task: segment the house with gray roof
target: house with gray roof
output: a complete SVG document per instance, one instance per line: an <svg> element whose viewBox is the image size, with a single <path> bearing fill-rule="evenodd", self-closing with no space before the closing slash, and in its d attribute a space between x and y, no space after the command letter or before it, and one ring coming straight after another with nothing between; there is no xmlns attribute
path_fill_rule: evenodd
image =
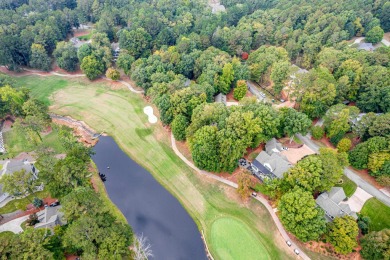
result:
<svg viewBox="0 0 390 260"><path fill-rule="evenodd" d="M329 192L325 192L318 196L316 200L316 204L325 211L325 216L328 221L333 221L334 218L349 215L357 219L357 214L351 210L348 204L344 203L347 198L342 187L333 187Z"/></svg>
<svg viewBox="0 0 390 260"><path fill-rule="evenodd" d="M51 207L47 207L42 211L38 213L37 212L39 222L33 227L36 228L49 228L51 229L58 225L61 225L66 224L63 218L64 214L60 211L61 207L60 204L59 206Z"/></svg>
<svg viewBox="0 0 390 260"><path fill-rule="evenodd" d="M226 95L225 95L221 93L217 94L219 95L216 95L214 99L215 99L215 102L219 103L223 103L225 105L227 104L226 99Z"/></svg>
<svg viewBox="0 0 390 260"><path fill-rule="evenodd" d="M372 43L369 43L361 42L359 43L358 44L357 49L362 50L369 51L373 51L375 48Z"/></svg>
<svg viewBox="0 0 390 260"><path fill-rule="evenodd" d="M252 163L253 167L254 165L258 171L267 176L271 178L282 178L284 173L290 168L292 167L292 165L285 156L280 153L282 151L287 149L279 142L274 138L273 138L267 142L265 146L265 151L260 152L260 153Z"/></svg>

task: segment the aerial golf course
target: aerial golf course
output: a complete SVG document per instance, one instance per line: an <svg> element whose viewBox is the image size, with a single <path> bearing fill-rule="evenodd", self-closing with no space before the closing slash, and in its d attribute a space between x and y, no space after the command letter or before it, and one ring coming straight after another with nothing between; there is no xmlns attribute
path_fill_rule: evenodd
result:
<svg viewBox="0 0 390 260"><path fill-rule="evenodd" d="M113 90L106 81L91 82L83 78L76 78L72 79L56 76L39 76L31 75L16 77L17 86L29 88L32 96L50 105L50 111L57 114L70 116L75 119L84 121L97 132L104 132L113 137L122 149L137 162L153 174L156 179L175 196L191 215L204 235L209 249L215 259L235 259L240 256L244 259L282 259L291 258L271 218L264 207L259 202L251 201L244 205L240 202L234 190L210 180L202 178L182 162L174 153L170 147L169 133L159 124L150 125L142 109L147 105L140 94L131 93L127 88Z"/></svg>

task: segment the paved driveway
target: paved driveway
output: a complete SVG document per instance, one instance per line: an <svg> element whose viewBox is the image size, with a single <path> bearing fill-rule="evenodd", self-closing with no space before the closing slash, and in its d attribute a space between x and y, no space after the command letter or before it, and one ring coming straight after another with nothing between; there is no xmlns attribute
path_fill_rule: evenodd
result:
<svg viewBox="0 0 390 260"><path fill-rule="evenodd" d="M355 192L348 200L348 201L345 203L349 205L352 211L356 212L360 212L362 208L367 200L373 197L373 196L365 191L359 187L358 187Z"/></svg>
<svg viewBox="0 0 390 260"><path fill-rule="evenodd" d="M16 234L23 232L23 230L20 225L30 217L27 215L13 220L6 223L2 225L0 225L0 232L9 231L10 231Z"/></svg>

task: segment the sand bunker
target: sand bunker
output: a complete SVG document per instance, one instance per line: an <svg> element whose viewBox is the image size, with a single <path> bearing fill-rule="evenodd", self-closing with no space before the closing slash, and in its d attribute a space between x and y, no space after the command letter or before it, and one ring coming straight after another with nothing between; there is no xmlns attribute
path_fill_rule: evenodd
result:
<svg viewBox="0 0 390 260"><path fill-rule="evenodd" d="M155 124L156 123L158 119L157 118L154 114L153 112L153 108L151 106L147 106L144 108L144 112L147 116L148 114L148 121L153 124Z"/></svg>

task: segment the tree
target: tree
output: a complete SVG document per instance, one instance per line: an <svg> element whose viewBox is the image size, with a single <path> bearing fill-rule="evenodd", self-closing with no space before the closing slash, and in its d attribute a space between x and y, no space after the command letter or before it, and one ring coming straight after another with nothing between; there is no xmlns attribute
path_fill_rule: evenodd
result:
<svg viewBox="0 0 390 260"><path fill-rule="evenodd" d="M150 43L152 40L151 35L147 32L146 32L144 28L141 27L134 30L128 31L129 30L124 30L120 31L119 36L119 45L121 49L124 49L128 51L130 55L136 58L139 58L142 54L146 52L149 47Z"/></svg>
<svg viewBox="0 0 390 260"><path fill-rule="evenodd" d="M84 58L91 55L92 53L92 49L90 44L84 44L78 49L77 54L77 56L79 61L82 62Z"/></svg>
<svg viewBox="0 0 390 260"><path fill-rule="evenodd" d="M31 47L31 54L30 61L29 65L33 68L35 68L46 71L49 71L51 66L51 61L44 47L40 44L37 44L33 43Z"/></svg>
<svg viewBox="0 0 390 260"><path fill-rule="evenodd" d="M280 127L283 133L290 137L290 143L291 143L295 135L295 134L300 133L304 135L306 135L307 132L311 125L311 121L308 117L308 116L291 108L283 108L280 110L281 114L281 123Z"/></svg>
<svg viewBox="0 0 390 260"><path fill-rule="evenodd" d="M378 260L385 259L389 259L390 257L390 229L383 229L383 230L375 232L371 232L367 235L362 238L361 243L362 249L360 252L362 256L366 259Z"/></svg>
<svg viewBox="0 0 390 260"><path fill-rule="evenodd" d="M102 212L104 212L103 202L101 200L98 194L92 189L88 187L79 187L74 190L61 199L62 209L61 209L64 213L64 215L68 222L72 222L76 220L84 215L88 215L92 216Z"/></svg>
<svg viewBox="0 0 390 260"><path fill-rule="evenodd" d="M358 226L362 233L364 235L368 234L369 230L369 226L371 222L371 219L367 216L358 215Z"/></svg>
<svg viewBox="0 0 390 260"><path fill-rule="evenodd" d="M287 187L282 184L284 186L284 190L291 190L296 187L300 187L302 189L311 193L315 191L319 191L322 186L321 182L323 177L322 175L324 166L321 160L318 156L309 156L299 161L296 165L288 170L283 178L283 182L288 183Z"/></svg>
<svg viewBox="0 0 390 260"><path fill-rule="evenodd" d="M214 76L216 77L215 84L218 88L220 92L224 94L228 94L230 92L230 88L231 84L234 79L234 74L233 67L231 63L226 63L223 68L222 71L222 75L218 76L219 75Z"/></svg>
<svg viewBox="0 0 390 260"><path fill-rule="evenodd" d="M108 213L92 215L84 215L70 224L68 228L67 228L63 237L63 245L70 250L81 252L81 257L88 259L121 259L124 257L129 257L130 252L128 248L132 242L133 234L129 225L118 222L116 220L113 216Z"/></svg>
<svg viewBox="0 0 390 260"><path fill-rule="evenodd" d="M77 51L76 47L73 46L72 43L62 41L57 43L55 51L53 53L59 67L67 71L71 71L71 72L76 70L77 66L79 60L77 55Z"/></svg>
<svg viewBox="0 0 390 260"><path fill-rule="evenodd" d="M359 231L358 225L353 217L347 215L342 217L338 217L328 224L327 241L331 243L334 247L337 253L346 254L350 253L358 245L357 238Z"/></svg>
<svg viewBox="0 0 390 260"><path fill-rule="evenodd" d="M317 207L314 199L310 193L301 189L295 189L283 195L280 200L278 206L281 221L286 229L291 232L301 240L305 242L311 240L317 239L326 231L326 222L324 217L324 213L321 209Z"/></svg>
<svg viewBox="0 0 390 260"><path fill-rule="evenodd" d="M326 113L324 117L324 125L327 132L328 137L332 138L338 135L342 136L351 129L350 122L352 118L357 118L359 111L357 107L350 106L346 106L342 104L338 104L331 107ZM336 144L339 142L337 140Z"/></svg>
<svg viewBox="0 0 390 260"><path fill-rule="evenodd" d="M192 157L196 166L202 169L214 172L218 172L221 167L219 160L219 152L217 131L218 131L217 127L213 126L204 126L195 132L194 136L190 140L190 148Z"/></svg>
<svg viewBox="0 0 390 260"><path fill-rule="evenodd" d="M280 94L284 87L284 83L289 75L290 67L290 63L286 61L282 61L273 64L271 75L270 77L273 82L273 89L276 94Z"/></svg>
<svg viewBox="0 0 390 260"><path fill-rule="evenodd" d="M108 68L110 69L107 69L106 73L106 77L112 80L116 80L115 81L120 79L120 75L119 71L113 68Z"/></svg>
<svg viewBox="0 0 390 260"><path fill-rule="evenodd" d="M380 152L376 153L373 153L369 155L369 157L367 167L370 171L370 174L376 176L381 175L382 173L382 169L386 163L390 162L390 152Z"/></svg>
<svg viewBox="0 0 390 260"><path fill-rule="evenodd" d="M0 180L0 184L2 184L2 191L8 193L12 195L21 195L30 194L34 193L36 187L38 183L37 182L31 171L26 171L25 169L21 169L23 170L13 172L12 174L4 174Z"/></svg>
<svg viewBox="0 0 390 260"><path fill-rule="evenodd" d="M88 79L92 80L103 74L104 70L104 65L96 59L96 57L92 55L84 57L81 64L81 68L86 75Z"/></svg>
<svg viewBox="0 0 390 260"><path fill-rule="evenodd" d="M118 57L116 64L117 64L118 68L123 69L126 75L129 75L129 71L130 73L132 63L135 61L135 58L128 53L128 52L124 50L122 51L121 51Z"/></svg>
<svg viewBox="0 0 390 260"><path fill-rule="evenodd" d="M366 33L366 38L364 39L368 42L375 44L379 42L383 39L384 33L383 29L379 26L376 26L371 29L371 30Z"/></svg>
<svg viewBox="0 0 390 260"><path fill-rule="evenodd" d="M321 147L319 151L319 156L322 162L323 167L323 171L321 177L321 185L319 190L330 190L339 180L343 174L343 168L349 165L348 159L348 155L345 153L339 153L334 149Z"/></svg>
<svg viewBox="0 0 390 260"><path fill-rule="evenodd" d="M238 82L237 80L237 85L233 92L233 96L236 100L240 100L246 95L247 91L247 86L245 81L243 80L239 80Z"/></svg>
<svg viewBox="0 0 390 260"><path fill-rule="evenodd" d="M352 144L351 140L347 138L344 138L340 140L337 146L338 151L341 152L348 152L350 149L352 145Z"/></svg>
<svg viewBox="0 0 390 260"><path fill-rule="evenodd" d="M356 100L360 85L361 77L363 72L363 68L360 62L352 59L347 59L349 60L344 61L338 69L336 75L338 78L337 94L337 98L341 101L347 100L354 101Z"/></svg>
<svg viewBox="0 0 390 260"><path fill-rule="evenodd" d="M175 116L171 124L172 132L176 140L177 140L181 141L186 139L186 128L187 128L189 124L188 119L184 116L180 114L176 116Z"/></svg>
<svg viewBox="0 0 390 260"><path fill-rule="evenodd" d="M248 197L250 193L250 189L253 185L253 181L250 174L246 170L240 172L237 177L237 182L238 186L237 191L240 196L243 200L247 198Z"/></svg>
<svg viewBox="0 0 390 260"><path fill-rule="evenodd" d="M152 250L151 251L151 246L146 236L145 237L141 232L141 235L135 236L134 237L134 246L133 250L134 254L134 259L137 260L142 260L151 258L154 256Z"/></svg>
<svg viewBox="0 0 390 260"><path fill-rule="evenodd" d="M317 140L321 139L324 135L324 129L320 126L313 126L311 129L311 134L313 138Z"/></svg>
<svg viewBox="0 0 390 260"><path fill-rule="evenodd" d="M388 113L384 114L378 115L369 128L368 131L371 137L372 136L389 136L390 134L390 113Z"/></svg>

